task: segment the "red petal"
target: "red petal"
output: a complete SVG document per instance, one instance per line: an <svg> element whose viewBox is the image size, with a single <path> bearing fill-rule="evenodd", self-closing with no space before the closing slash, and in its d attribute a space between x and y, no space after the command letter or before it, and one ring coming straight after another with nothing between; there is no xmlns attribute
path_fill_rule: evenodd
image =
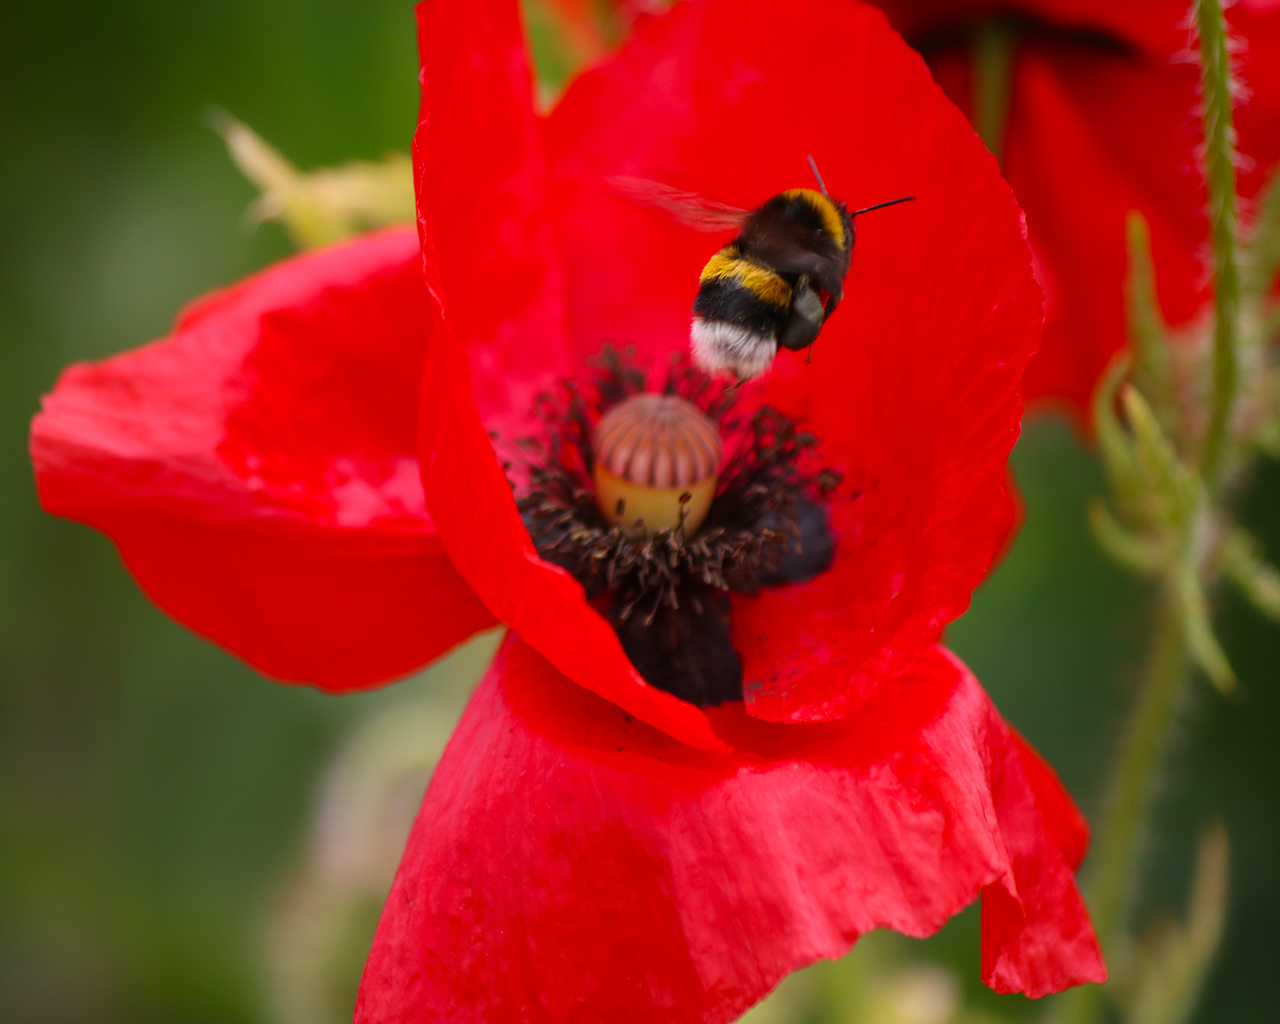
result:
<svg viewBox="0 0 1280 1024"><path fill-rule="evenodd" d="M608 699L685 742L709 749L722 748L700 710L648 685L633 669L610 625L585 603L581 586L560 569L537 558L485 429L523 437L533 398L571 366L561 322L558 270L541 202L541 168L516 3L466 4L429 0L418 7L423 65L423 113L415 141L420 223L437 326L428 353L422 398L420 450L424 453L424 481L440 537L458 569L492 613L537 644L559 668ZM486 413L482 426L476 404Z"/></svg>
<svg viewBox="0 0 1280 1024"><path fill-rule="evenodd" d="M426 306L416 235L398 228L315 254L294 258L196 304L180 318L168 339L100 363L69 368L32 425L32 451L43 506L106 531L147 594L175 618L271 675L339 690L379 683L418 668L493 621L450 565L425 509L415 453L415 413L426 327Z"/></svg>
<svg viewBox="0 0 1280 1024"><path fill-rule="evenodd" d="M425 0L417 6L423 105L413 147L420 232L429 266L439 278L434 287L454 332L468 348L477 402L485 414L487 426L509 436L526 436L529 413L535 397L569 371L571 365L563 323L562 277L545 206L545 175L531 96L532 83L515 1L460 3L449 0Z"/></svg>
<svg viewBox="0 0 1280 1024"><path fill-rule="evenodd" d="M684 4L667 18L642 26L619 58L578 79L547 127L558 176L554 200L562 230L574 332L583 351L615 338L660 352L686 345L690 304L702 261L716 244L610 192L610 175L645 176L747 207L782 189L804 183L806 150L813 149L829 187L856 205L913 193L917 202L860 220L858 245L844 305L824 330L811 367L781 355L767 397L802 420L822 441L821 457L848 478L831 512L839 546L836 565L818 580L735 602L734 636L745 665L751 714L779 720L819 720L848 713L878 680L901 670L937 640L942 627L966 608L971 590L987 572L1016 520L1003 468L1019 425L1018 379L1038 337L1039 302L1012 197L966 123L940 97L914 54L894 38L876 12L849 3L814 0L779 21L772 5ZM786 135L742 160L728 156L763 125L786 125ZM601 234L625 240L626 261L599 260ZM796 104L796 94L823 96L822 104Z"/></svg>
<svg viewBox="0 0 1280 1024"><path fill-rule="evenodd" d="M1086 912L1054 837L1050 815L1071 804L1064 794L1045 801L1027 775L1023 753L975 680L951 655L937 649L891 689L885 688L852 719L815 726L778 726L749 719L737 705L713 712L716 727L736 748L729 755L696 752L643 725L565 679L523 641L512 640L481 685L432 779L381 921L359 995L356 1022L443 1020L723 1022L733 1020L790 971L818 959L838 957L870 929L885 927L918 937L929 934L982 893L984 978L1000 991L1021 990L1035 996L1106 976Z"/></svg>
<svg viewBox="0 0 1280 1024"><path fill-rule="evenodd" d="M839 537L840 561L822 580L739 603L735 631L746 663L752 714L798 721L846 714L880 677L904 670L962 610L1008 536L1015 517L1004 465L1019 428L1018 379L1039 335L1039 301L1012 196L970 129L877 12L839 0L809 0L780 22L772 3L689 2L641 26L620 56L578 80L547 125L553 177L550 206L560 234L577 366L606 343L631 344L654 359L687 347L689 310L701 265L718 243L625 200L607 184L610 175L642 175L733 203L751 206L783 188L806 183L805 153L812 148L831 188L857 204L915 193L917 202L866 219L845 304L825 331L812 368L784 355L767 386L767 398L805 421L823 441L822 457L848 476L833 517ZM579 684L622 701L625 677L620 648L562 573L537 563L485 441L441 349L432 348L427 414L441 432L433 437L429 490L441 535L459 569L495 613ZM730 155L763 124L787 126L785 136L738 161ZM467 342L485 425L504 429L477 369L476 346ZM447 495L473 495L475 505L445 522ZM527 406L525 371L511 370L502 377ZM460 207L484 206L486 191L467 191ZM822 104L794 103L800 94L824 97ZM442 289L451 318L453 292L445 281Z"/></svg>

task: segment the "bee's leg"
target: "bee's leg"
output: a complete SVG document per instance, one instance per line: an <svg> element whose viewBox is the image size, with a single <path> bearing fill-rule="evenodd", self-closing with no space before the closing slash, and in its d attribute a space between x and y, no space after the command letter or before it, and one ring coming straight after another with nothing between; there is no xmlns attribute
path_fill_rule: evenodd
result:
<svg viewBox="0 0 1280 1024"><path fill-rule="evenodd" d="M780 346L794 351L798 351L812 346L821 330L822 323L820 317L816 322L800 316L793 315L779 335L778 342Z"/></svg>
<svg viewBox="0 0 1280 1024"><path fill-rule="evenodd" d="M801 276L793 288L793 298L787 322L778 335L778 345L796 351L812 346L821 329L826 315L820 296L811 285L807 276Z"/></svg>
<svg viewBox="0 0 1280 1024"><path fill-rule="evenodd" d="M794 498L798 519L798 534L791 539L776 570L759 574L760 583L768 586L805 581L825 571L834 558L835 542L824 505L797 494Z"/></svg>
<svg viewBox="0 0 1280 1024"><path fill-rule="evenodd" d="M832 268L828 266L820 269L814 278L814 282L820 292L826 295L824 322L831 316L843 298L843 277Z"/></svg>

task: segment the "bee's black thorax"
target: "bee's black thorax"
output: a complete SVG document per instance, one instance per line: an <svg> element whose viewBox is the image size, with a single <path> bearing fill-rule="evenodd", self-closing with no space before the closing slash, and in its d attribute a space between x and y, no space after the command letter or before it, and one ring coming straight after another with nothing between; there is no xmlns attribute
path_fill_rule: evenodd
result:
<svg viewBox="0 0 1280 1024"><path fill-rule="evenodd" d="M843 297L843 281L850 267L854 239L854 226L845 206L819 193L798 189L778 194L751 212L735 244L744 256L761 265L771 268L794 287L803 275L837 302Z"/></svg>

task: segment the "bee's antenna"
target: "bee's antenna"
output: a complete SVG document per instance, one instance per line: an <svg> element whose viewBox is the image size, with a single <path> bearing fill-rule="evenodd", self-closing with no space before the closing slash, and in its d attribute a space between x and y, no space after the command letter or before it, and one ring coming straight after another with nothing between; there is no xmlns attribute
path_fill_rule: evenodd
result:
<svg viewBox="0 0 1280 1024"><path fill-rule="evenodd" d="M823 195L829 196L824 182L816 164L814 157L810 154L807 159L813 173L819 185Z"/></svg>
<svg viewBox="0 0 1280 1024"><path fill-rule="evenodd" d="M851 212L849 217L855 217L861 214L913 200L917 197L911 196L907 196L893 200L877 204Z"/></svg>

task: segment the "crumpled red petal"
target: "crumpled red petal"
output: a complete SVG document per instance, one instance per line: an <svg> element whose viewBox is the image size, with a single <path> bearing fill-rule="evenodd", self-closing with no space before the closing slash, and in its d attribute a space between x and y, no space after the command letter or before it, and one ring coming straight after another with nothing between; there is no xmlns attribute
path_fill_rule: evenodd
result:
<svg viewBox="0 0 1280 1024"><path fill-rule="evenodd" d="M701 265L719 243L623 199L607 182L611 175L640 175L745 206L806 180L805 152L812 149L832 190L858 204L915 193L918 201L863 221L844 306L824 331L811 366L785 354L760 394L818 434L824 460L846 475L831 513L840 545L836 567L816 581L736 602L735 640L744 658L751 714L776 720L822 720L850 713L879 680L907 668L963 608L1005 543L1016 518L1004 463L1019 430L1018 378L1038 339L1039 300L1012 195L970 129L877 11L841 0L807 0L780 23L773 4L694 0L641 25L618 57L578 78L546 125L549 203L563 261L570 374L609 343L630 346L657 363L687 348L689 312ZM441 536L459 570L495 613L569 677L664 729L639 703L645 695L610 630L559 569L538 564L473 414L461 362L433 343L424 400L429 495ZM496 105L528 109L526 90L513 88L505 63L461 96L446 89L451 59L475 74L486 53L509 53L506 43L444 38L426 4L419 14L436 47L423 56L446 70L424 72L424 119L419 138L442 130L430 111L449 102L476 104L466 118L483 120ZM485 375L506 364L505 345L451 310L468 287L445 279L439 287L446 320L458 324L484 425L507 435L517 427L506 409L487 395ZM421 205L455 219L528 181L541 165L530 146L511 186L464 171ZM788 125L787 136L739 161L731 154L764 123ZM559 333L547 325L519 336L526 350L559 345ZM459 230L423 217L427 246ZM470 496L474 504L446 520L449 494ZM467 148L432 134L432 152L456 154ZM532 371L504 371L524 397ZM824 103L794 104L796 81ZM534 209L527 230L540 239L546 212Z"/></svg>
<svg viewBox="0 0 1280 1024"><path fill-rule="evenodd" d="M272 676L340 691L375 684L415 670L494 621L451 566L426 511L415 451L416 412L427 321L418 239L412 229L394 229L324 251L290 259L190 307L166 339L100 363L73 366L64 373L33 424L31 443L41 501L48 511L88 523L109 535L142 588L170 615Z"/></svg>
<svg viewBox="0 0 1280 1024"><path fill-rule="evenodd" d="M1083 845L1076 814L1054 779L1007 728L971 674L950 654L937 648L848 721L783 727L750 719L736 705L713 711L715 726L735 747L729 756L692 751L569 682L523 641L512 637L479 688L433 777L382 918L361 987L356 1024L434 1020L509 1021L725 1022L735 1019L788 972L820 958L838 958L862 934L879 926L923 937L982 894L983 978L995 989L1037 996L1106 975L1068 859Z"/></svg>

